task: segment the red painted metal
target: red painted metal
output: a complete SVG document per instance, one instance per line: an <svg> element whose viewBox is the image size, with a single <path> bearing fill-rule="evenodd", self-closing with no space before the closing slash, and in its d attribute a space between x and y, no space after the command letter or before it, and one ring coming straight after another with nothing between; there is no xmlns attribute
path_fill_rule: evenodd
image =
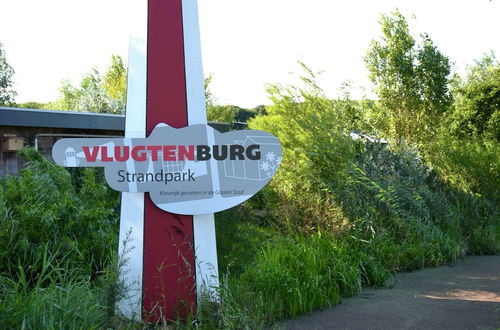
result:
<svg viewBox="0 0 500 330"><path fill-rule="evenodd" d="M196 289L193 241L193 217L168 213L153 205L148 193L145 199L144 234L143 296L143 320L150 322L156 322L163 319L177 319L194 310L196 302ZM162 122L177 128L188 126L182 11L182 0L148 0L147 81L147 97L146 128L148 136L158 123Z"/></svg>

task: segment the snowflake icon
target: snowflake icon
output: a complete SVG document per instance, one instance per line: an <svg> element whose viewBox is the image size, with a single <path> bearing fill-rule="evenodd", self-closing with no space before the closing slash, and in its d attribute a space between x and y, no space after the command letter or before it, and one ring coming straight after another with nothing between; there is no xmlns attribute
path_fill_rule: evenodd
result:
<svg viewBox="0 0 500 330"><path fill-rule="evenodd" d="M267 161L271 162L275 161L276 157L275 153L271 151L272 152L267 152L266 156L265 156Z"/></svg>
<svg viewBox="0 0 500 330"><path fill-rule="evenodd" d="M265 173L267 177L274 175L278 168L281 161L281 157L277 157L275 153L271 151L266 153L265 158L266 160L261 163L260 165L260 169Z"/></svg>
<svg viewBox="0 0 500 330"><path fill-rule="evenodd" d="M268 162L264 162L260 164L260 168L264 171L267 172L269 171L271 167L269 163Z"/></svg>

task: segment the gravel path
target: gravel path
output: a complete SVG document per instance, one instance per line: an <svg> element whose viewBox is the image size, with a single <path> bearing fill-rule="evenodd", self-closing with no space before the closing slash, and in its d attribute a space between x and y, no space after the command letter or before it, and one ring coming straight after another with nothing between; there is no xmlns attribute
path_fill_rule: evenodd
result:
<svg viewBox="0 0 500 330"><path fill-rule="evenodd" d="M398 274L395 279L395 283L393 289L370 289L364 290L358 296L344 299L340 305L289 321L284 322L280 325L286 329L474 329L500 329L500 256L469 256L452 266L444 266L407 273Z"/></svg>

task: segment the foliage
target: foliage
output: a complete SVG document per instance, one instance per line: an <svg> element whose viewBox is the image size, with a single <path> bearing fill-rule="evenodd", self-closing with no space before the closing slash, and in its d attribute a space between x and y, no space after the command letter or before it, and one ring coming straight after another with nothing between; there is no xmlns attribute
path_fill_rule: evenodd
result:
<svg viewBox="0 0 500 330"><path fill-rule="evenodd" d="M61 328L96 328L107 327L114 321L114 301L123 294L123 289L117 280L120 263L116 255L118 224L118 195L104 183L103 173L94 169L66 169L56 165L31 148L25 148L18 153L28 164L17 176L8 177L0 181L0 302L0 328L44 329Z"/></svg>
<svg viewBox="0 0 500 330"><path fill-rule="evenodd" d="M273 212L285 218L300 222L300 228L313 227L331 221L328 226L337 226L342 217L338 207L334 205L331 195L327 193L333 186L346 184L349 168L349 160L353 158L355 150L355 144L348 134L351 128L351 111L345 111L344 105L349 100L335 101L327 99L315 81L315 74L302 64L306 74L301 78L304 83L304 87L270 85L268 91L273 104L267 108L268 115L256 117L249 122L250 128L272 132L280 140L283 150L283 159L275 179L271 182L272 192L268 194L269 199L274 195L276 200L268 204L278 206Z"/></svg>
<svg viewBox="0 0 500 330"><path fill-rule="evenodd" d="M46 108L52 110L76 110L76 111L80 110L79 105L79 100L81 96L81 92L78 88L73 86L69 80L65 79L61 81L61 85L59 89L60 98L52 102L46 103Z"/></svg>
<svg viewBox="0 0 500 330"><path fill-rule="evenodd" d="M271 97L274 104L268 108L269 115L256 118L250 122L250 127L270 131L280 139L284 150L284 156L277 178L270 183L272 190L265 195L267 205L284 228L290 225L304 233L310 234L319 231L342 237L349 235L371 242L381 235L402 244L401 250L407 244L435 244L436 252L426 258L427 249L422 248L421 266L455 260L465 252L476 253L476 238L470 235L471 228L498 228L499 208L493 203L473 198L456 185L448 187L438 174L429 168L417 150L402 146L396 149L386 145L379 140L366 138L353 141L347 134L356 123L361 112L348 108L354 104L345 100L328 100L321 93L310 72L305 71L310 75L303 78L307 88L271 86ZM477 172L493 165L498 164L496 149L492 149L488 154L476 159ZM491 229L490 233L482 236L496 252L500 249L495 231ZM420 266L410 261L394 269L411 269ZM494 165L491 172L486 172L484 176L496 177ZM499 190L492 185L492 191ZM455 161L458 167L462 163Z"/></svg>
<svg viewBox="0 0 500 330"><path fill-rule="evenodd" d="M241 123L245 123L249 121L250 119L260 115L267 115L266 106L262 105L260 105L253 108L249 109L238 107L237 108L235 121Z"/></svg>
<svg viewBox="0 0 500 330"><path fill-rule="evenodd" d="M207 117L209 121L229 123L235 123L243 125L252 118L261 115L267 114L265 106L261 105L251 109L247 109L232 105L214 105L207 108Z"/></svg>
<svg viewBox="0 0 500 330"><path fill-rule="evenodd" d="M500 201L499 189L500 183L500 143L500 123L498 119L500 115L500 64L495 59L494 54L485 56L469 68L465 77L455 76L452 82L452 90L455 100L452 109L443 120L438 136L434 139L428 140L425 146L428 162L437 169L442 179L451 185L467 193L483 197L495 203Z"/></svg>
<svg viewBox="0 0 500 330"><path fill-rule="evenodd" d="M124 288L118 280L122 265L122 261L115 258L116 254L112 252L112 259L106 268L101 271L97 280L93 280L78 268L73 268L70 254L64 255L57 251L52 251L47 243L43 249L42 260L42 266L35 282L31 282L24 267L19 265L19 274L18 278L11 278L0 274L0 327L8 329L20 328L29 329L53 329L57 328L72 329L88 329L107 328L121 320L115 313L115 300L124 295Z"/></svg>
<svg viewBox="0 0 500 330"><path fill-rule="evenodd" d="M488 139L493 141L500 142L500 64L495 58L494 54L485 55L485 56L468 69L465 79L460 78L459 76L455 77L452 91L455 99L454 110L447 122L452 134L462 139L471 137Z"/></svg>
<svg viewBox="0 0 500 330"><path fill-rule="evenodd" d="M40 154L29 148L18 153L28 161L27 166L21 173L14 177L8 177L0 184L0 268L3 274L12 278L18 278L21 267L29 284L36 282L43 267L43 255L47 251L56 258L65 258L68 267L81 269L84 274L94 277L109 263L110 253L117 245L118 195L106 185L101 184L103 174L93 169L86 169L73 173L73 178L68 171L47 160Z"/></svg>
<svg viewBox="0 0 500 330"><path fill-rule="evenodd" d="M106 72L103 76L94 68L83 77L78 87L74 86L68 80L62 80L60 91L61 98L46 105L49 109L60 110L80 111L104 113L118 114L124 112L126 97L126 81L127 73L122 60L120 56L112 55L111 63Z"/></svg>
<svg viewBox="0 0 500 330"><path fill-rule="evenodd" d="M451 103L451 98L448 88L450 69L449 59L440 52L427 34L421 35L421 40L418 46L410 33L407 21L400 12L397 10L390 15L382 15L381 24L383 36L380 41L373 40L365 59L366 64L370 74L370 78L375 85L377 94L381 104L381 110L387 112L390 121L388 135L392 137L398 145L402 145L403 140L420 143L429 138L435 130L435 122L449 107Z"/></svg>
<svg viewBox="0 0 500 330"><path fill-rule="evenodd" d="M434 141L431 145L431 155L429 159L445 181L465 192L477 195L482 196L498 203L500 199L500 143L479 137L471 138L460 138L444 132L442 137Z"/></svg>
<svg viewBox="0 0 500 330"><path fill-rule="evenodd" d="M207 117L208 121L228 123L233 123L235 120L239 110L239 107L229 105L225 106L221 105L215 105L207 108Z"/></svg>
<svg viewBox="0 0 500 330"><path fill-rule="evenodd" d="M228 273L232 275L239 275L245 270L246 266L254 262L260 251L263 243L277 235L278 231L268 227L256 225L258 217L255 213L259 212L248 204L250 203L246 203L242 205L216 214L216 229L217 239L220 244L218 246L218 261L220 273Z"/></svg>
<svg viewBox="0 0 500 330"><path fill-rule="evenodd" d="M350 235L334 237L330 233L323 231L305 235L290 227L280 230L261 223L257 224L250 206L247 203L239 213L233 210L220 213L216 217L219 242L218 251L220 261L230 260L231 264L221 265L220 272L230 269L223 278L220 290L221 304L219 308L209 314L201 307L193 322L197 328L206 329L224 328L237 329L260 329L279 320L310 312L316 309L335 305L340 302L342 297L357 294L363 285L384 286L391 285L393 271L409 270L446 263L459 257L461 252L457 243L438 230L422 232L412 225L405 239L393 237L390 233L382 233L369 240L360 239ZM236 237L229 238L227 233L233 233Z"/></svg>
<svg viewBox="0 0 500 330"><path fill-rule="evenodd" d="M16 94L12 87L13 83L12 80L12 76L14 72L13 68L9 65L6 58L6 54L2 43L0 43L0 105L10 105L14 103L14 99Z"/></svg>
<svg viewBox="0 0 500 330"><path fill-rule="evenodd" d="M31 101L29 102L21 103L16 105L16 107L22 108L33 109L46 109L46 107L47 107L45 103Z"/></svg>
<svg viewBox="0 0 500 330"><path fill-rule="evenodd" d="M250 120L250 127L270 131L279 138L284 150L284 156L277 176L258 198L247 203L247 207L264 208L267 221L246 220L254 224L261 223L278 233L269 238L259 234L262 250L253 259L241 253L241 262L248 265L243 272L237 268L236 277L227 281L241 319L248 319L248 315L255 315L252 324L268 324L277 320L338 303L342 297L356 293L362 285L389 285L393 272L417 269L456 261L466 254L498 253L500 249L500 207L490 200L473 195L458 184L442 180L444 171L436 172L429 167L417 149L401 144L397 149L372 136L352 140L348 133L356 127L371 128L367 122L365 109L374 105L366 101L351 101L348 96L335 100L327 99L315 82L315 75L304 66L306 74L302 79L305 87L273 85L269 89L272 105L267 108L268 114ZM479 149L473 159L478 172L498 163L496 148L491 150L481 158ZM464 161L445 158L443 164L455 164L448 172L464 172ZM495 165L482 177L495 177ZM456 156L463 155L463 150L457 145ZM234 328L243 327L237 323L232 323ZM492 191L499 190L492 185Z"/></svg>
<svg viewBox="0 0 500 330"><path fill-rule="evenodd" d="M323 92L315 82L315 74L302 64L306 74L301 78L305 86L301 88L292 86L270 85L268 89L269 97L273 104L267 108L268 115L255 117L250 123L250 127L267 130L276 135L282 144L284 152L284 159L293 158L293 162L309 166L311 171L326 171L327 169L321 167L321 162L326 163L327 157L333 157L332 162L336 168L331 170L337 175L341 175L344 158L352 152L352 146L349 138L343 134L350 129L344 125L345 123L337 120L339 115L342 110L339 104L324 97ZM313 173L304 172L304 175L313 177ZM281 166L289 166L285 161ZM334 149L328 150L327 145Z"/></svg>
<svg viewBox="0 0 500 330"><path fill-rule="evenodd" d="M103 85L106 92L107 96L113 100L119 100L122 105L126 104L127 75L127 71L121 57L113 54L112 56L111 63L103 77Z"/></svg>
<svg viewBox="0 0 500 330"><path fill-rule="evenodd" d="M437 250L447 256L443 260L453 260L465 253L484 253L488 251L477 246L477 238L470 235L472 228L479 230L492 227L500 229L500 207L490 200L479 198L463 190L457 185L448 185L438 173L429 169L415 150L400 150L394 151L374 143L365 141L362 149L355 162L351 186L341 201L347 206L354 202L356 207L349 210L350 218L360 218L364 220L357 223L357 230L361 229L365 234L371 232L375 235L382 233L389 233L399 242L411 238L425 242L432 236L441 236L439 243L447 242ZM488 234L481 238L488 240L491 251L500 251L500 236ZM476 163L484 169L485 163Z"/></svg>
<svg viewBox="0 0 500 330"><path fill-rule="evenodd" d="M30 329L53 329L57 328L80 329L84 328L89 329L105 326L107 321L106 310L98 290L87 277L82 276L77 269L71 268L64 257L52 255L46 247L42 256L43 264L35 284L31 284L21 266L18 280L4 276L0 276L0 319L0 325L4 328L13 329L17 328Z"/></svg>

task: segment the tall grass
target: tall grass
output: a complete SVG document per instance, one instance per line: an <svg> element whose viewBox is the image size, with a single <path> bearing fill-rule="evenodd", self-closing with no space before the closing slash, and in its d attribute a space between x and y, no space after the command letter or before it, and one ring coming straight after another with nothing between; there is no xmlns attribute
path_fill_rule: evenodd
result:
<svg viewBox="0 0 500 330"><path fill-rule="evenodd" d="M255 236L249 239L239 241L238 245L245 246L256 252L250 259L246 254L230 253L219 257L228 257L235 263L245 264L243 273L226 273L222 280L221 292L222 302L219 312L207 319L206 315L198 315L197 328L248 328L253 329L262 328L277 321L338 304L343 297L352 296L359 292L363 286L391 286L393 274L397 271L410 270L452 262L461 256L460 245L444 233L437 230L422 233L415 229L403 242L388 234L381 234L368 241L349 235L336 237L328 233L317 232L313 234L305 234L289 228L283 229L272 227L264 234L261 225L254 224L255 219L234 219L230 213L222 213L217 218L217 227L222 228L227 225L234 229L251 228ZM232 240L220 240L221 250L226 251L223 244L234 245ZM258 246L250 245L254 241ZM268 236L270 230L274 235Z"/></svg>
<svg viewBox="0 0 500 330"><path fill-rule="evenodd" d="M7 329L21 328L26 329L89 329L106 327L112 320L114 313L114 300L118 293L116 252L118 213L118 195L103 183L101 172L91 169L68 171L47 160L40 154L29 148L21 151L19 155L27 161L27 167L17 175L0 181L0 327Z"/></svg>
<svg viewBox="0 0 500 330"><path fill-rule="evenodd" d="M82 269L72 268L68 256L53 254L46 245L42 255L41 266L35 280L26 277L29 272L19 264L17 279L0 274L0 325L6 329L98 329L107 327L112 319L113 315L110 311L114 302L110 303L116 293L108 289L116 283L116 271L111 268L105 271L107 275L98 282L92 281Z"/></svg>
<svg viewBox="0 0 500 330"><path fill-rule="evenodd" d="M83 169L71 175L69 171L49 161L32 149L26 148L19 153L27 162L27 167L16 176L8 177L0 183L0 272L15 278L20 264L25 269L27 278L32 284L43 266L40 262L46 249L50 250L52 254L66 257L69 267L83 269L92 278L109 263L110 253L117 245L118 211L118 194L102 182L102 173L94 169Z"/></svg>

